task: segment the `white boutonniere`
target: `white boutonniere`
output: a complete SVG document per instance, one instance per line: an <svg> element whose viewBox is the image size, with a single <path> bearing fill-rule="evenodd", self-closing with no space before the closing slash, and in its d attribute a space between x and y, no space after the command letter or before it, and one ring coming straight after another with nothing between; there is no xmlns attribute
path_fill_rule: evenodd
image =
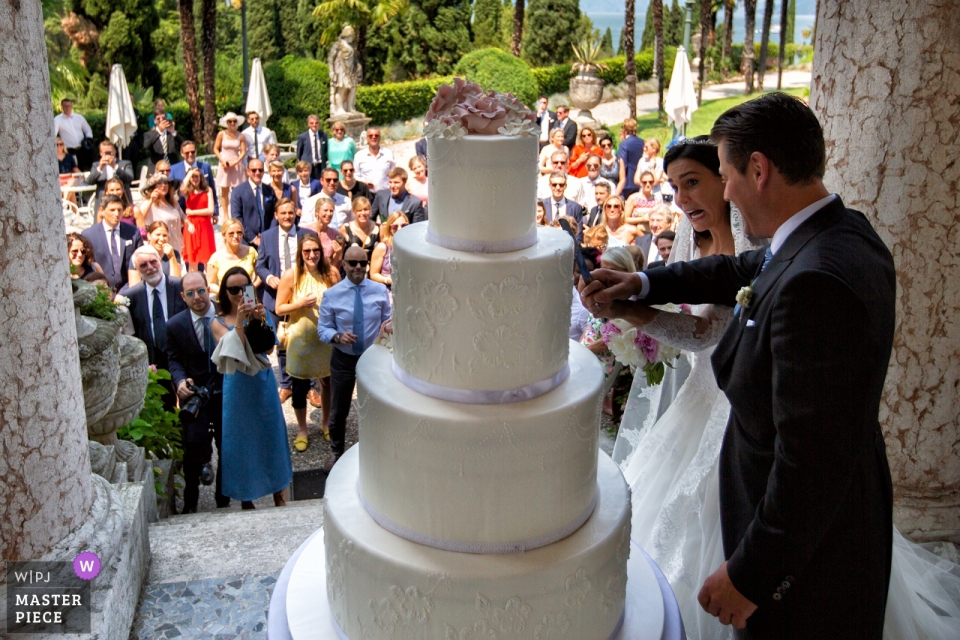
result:
<svg viewBox="0 0 960 640"><path fill-rule="evenodd" d="M748 309L752 301L754 292L752 286L741 287L736 296L736 301L742 309Z"/></svg>

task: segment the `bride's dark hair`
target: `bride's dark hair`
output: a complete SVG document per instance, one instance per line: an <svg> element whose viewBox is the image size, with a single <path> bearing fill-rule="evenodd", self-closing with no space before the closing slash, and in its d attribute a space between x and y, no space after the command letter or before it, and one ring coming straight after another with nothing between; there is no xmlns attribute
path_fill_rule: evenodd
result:
<svg viewBox="0 0 960 640"><path fill-rule="evenodd" d="M672 162L683 159L690 159L702 165L720 178L719 163L719 154L717 145L710 140L709 136L703 135L681 141L670 148L665 155L663 163L663 169L665 173ZM712 236L709 231L700 232L694 231L695 239L698 245L701 239L708 239ZM727 213L729 221L730 210L729 203L727 203Z"/></svg>

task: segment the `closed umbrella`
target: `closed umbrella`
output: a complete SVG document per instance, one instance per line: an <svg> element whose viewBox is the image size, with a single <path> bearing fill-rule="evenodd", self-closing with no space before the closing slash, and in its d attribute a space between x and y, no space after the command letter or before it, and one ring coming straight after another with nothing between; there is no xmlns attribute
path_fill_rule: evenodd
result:
<svg viewBox="0 0 960 640"><path fill-rule="evenodd" d="M252 64L249 90L245 107L245 113L255 112L259 114L262 124L266 123L272 113L272 110L267 90L267 87L260 59L254 58Z"/></svg>
<svg viewBox="0 0 960 640"><path fill-rule="evenodd" d="M106 137L120 148L126 148L137 131L137 115L133 105L124 72L120 64L113 64L111 71L108 90L108 104L106 118Z"/></svg>
<svg viewBox="0 0 960 640"><path fill-rule="evenodd" d="M681 131L685 131L685 127L692 119L692 115L698 108L696 93L694 88L693 77L684 47L677 47L677 52L665 105L668 119Z"/></svg>

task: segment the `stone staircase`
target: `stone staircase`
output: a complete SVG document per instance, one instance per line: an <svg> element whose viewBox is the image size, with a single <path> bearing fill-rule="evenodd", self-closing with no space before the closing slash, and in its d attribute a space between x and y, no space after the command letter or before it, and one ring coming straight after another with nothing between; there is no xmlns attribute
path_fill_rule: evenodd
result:
<svg viewBox="0 0 960 640"><path fill-rule="evenodd" d="M323 500L289 501L286 507L259 506L253 511L241 511L238 503L227 509L188 515L175 515L149 526L149 535L152 557L149 575L144 585L130 639L181 638L264 638L266 634L266 615L276 579L290 556L323 523Z"/></svg>

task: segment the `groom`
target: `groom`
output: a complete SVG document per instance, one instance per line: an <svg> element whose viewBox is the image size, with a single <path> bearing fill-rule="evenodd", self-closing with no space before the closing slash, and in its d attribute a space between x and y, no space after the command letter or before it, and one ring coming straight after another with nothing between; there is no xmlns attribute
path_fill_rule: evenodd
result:
<svg viewBox="0 0 960 640"><path fill-rule="evenodd" d="M825 144L817 118L803 102L781 93L772 93L728 110L715 123L711 136L718 144L726 199L738 205L751 235L771 239L770 247L733 257L720 255L630 275L599 269L581 295L594 316L630 316L630 305L673 302L736 305L736 316L711 357L717 381L732 405L719 462L721 525L726 561L704 582L698 598L705 610L741 630L740 637L762 639L881 639L892 554L892 488L878 412L894 331L895 272L892 256L863 215L847 208L824 188ZM643 303L626 300L636 294Z"/></svg>

